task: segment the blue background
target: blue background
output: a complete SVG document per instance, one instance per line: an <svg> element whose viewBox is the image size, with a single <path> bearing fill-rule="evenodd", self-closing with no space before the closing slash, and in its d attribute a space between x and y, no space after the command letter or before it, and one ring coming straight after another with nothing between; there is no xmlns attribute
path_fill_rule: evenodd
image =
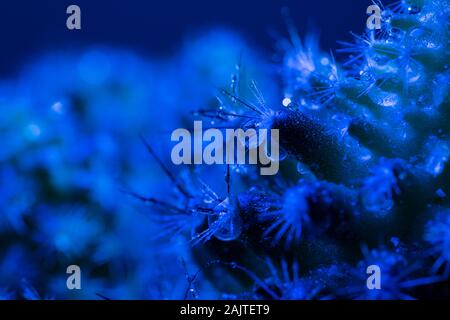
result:
<svg viewBox="0 0 450 320"><path fill-rule="evenodd" d="M269 54L273 52L274 42L273 34L285 34L286 29L281 12L281 7L288 7L296 26L302 35L309 30L319 31L322 48L336 49L336 40L350 40L350 31L361 33L364 29L366 16L365 11L371 0L342 0L338 1L322 0L281 0L245 1L241 0L211 1L201 0L179 1L105 0L52 1L48 0L34 1L16 0L18 1L2 1L0 8L0 32L2 43L0 66L0 74L4 75L16 71L23 62L27 61L37 54L53 49L72 49L95 43L131 48L142 55L162 56L177 50L181 41L198 32L212 26L226 27L239 32L252 44ZM82 30L75 32L66 29L66 8L71 4L80 5L82 12ZM385 5L393 1L383 1Z"/></svg>

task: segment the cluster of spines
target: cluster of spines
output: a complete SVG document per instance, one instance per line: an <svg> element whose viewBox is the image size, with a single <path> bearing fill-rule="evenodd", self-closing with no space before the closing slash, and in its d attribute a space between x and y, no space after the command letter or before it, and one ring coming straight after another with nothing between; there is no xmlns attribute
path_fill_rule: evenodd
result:
<svg viewBox="0 0 450 320"><path fill-rule="evenodd" d="M314 39L310 38L304 43L291 30L292 46L286 53L284 69L285 95L282 107L268 108L258 91L256 104L247 102L235 92L222 91L220 112L202 111L220 122L235 126L275 129L280 130L280 147L290 156L284 163L289 176L298 176L289 168L291 162L299 162L299 182L292 182L292 178L274 178L268 182L249 173L239 178L248 182L249 190L228 196L228 218L223 220L227 230L240 230L228 238L214 237L215 231L210 227L209 242L196 250L200 263L207 263L211 252L222 253L232 259L242 246L254 254L278 259L291 258L296 280L301 273L305 280L329 279L317 291L309 288L308 292L329 292L323 297L372 298L411 298L408 292L419 286L445 281L448 270L448 219L437 218L426 224L427 218L433 217L441 206L448 206L447 195L450 191L448 180L448 100L448 35L447 22L449 10L444 1L430 0L426 1L401 1L396 6L383 8L383 29L355 37L355 44L345 43L342 52L352 54L343 67L336 63L334 56L320 52ZM359 267L379 263L391 282L384 291L375 295L368 293L364 279L368 275ZM287 286L272 273L265 281L265 293L274 298L290 298L285 295L274 294L268 283L277 279L276 289L281 290ZM333 287L333 276L318 272L325 269L353 289L346 292ZM301 294L300 281L294 280L292 298L320 298L315 294L311 297ZM339 271L339 266L347 263L356 265L354 275ZM259 270L249 259L241 258L237 265L246 262ZM337 252L329 259L324 258L331 249ZM386 242L395 243L392 249L386 249ZM299 272L298 261L303 263L304 270ZM367 244L374 249L360 250ZM256 280L255 289L261 287ZM261 298L255 290L254 297ZM359 265L354 257L360 257Z"/></svg>

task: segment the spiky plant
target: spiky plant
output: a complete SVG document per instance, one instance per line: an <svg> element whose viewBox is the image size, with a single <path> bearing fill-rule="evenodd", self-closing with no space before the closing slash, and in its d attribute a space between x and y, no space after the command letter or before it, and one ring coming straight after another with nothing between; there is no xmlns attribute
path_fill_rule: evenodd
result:
<svg viewBox="0 0 450 320"><path fill-rule="evenodd" d="M252 169L231 171L231 193L225 196L230 200L220 204L222 212L240 216L222 220L229 230L241 230L225 239L215 231L221 229L207 220L198 230L209 230L204 244L193 246L199 265L209 265L202 272L227 298L249 296L255 298L330 298L375 298L386 299L449 295L443 288L448 280L448 213L450 188L449 147L450 121L448 54L448 2L439 0L404 0L383 9L382 31L371 31L355 38L355 43L344 43L340 51L349 55L343 64L339 64L333 55L320 51L316 39L309 37L304 41L290 28L291 40L284 43L285 55L282 71L284 95L279 106L267 105L257 89L255 99L224 90L219 111L203 113L228 126L278 129L280 133L280 146L288 156L281 164L281 172L275 177L260 177ZM366 285L366 268L371 265L379 265L384 282L381 291L370 291ZM294 281L284 283L293 277L286 274L283 281L275 275L291 268ZM282 261L281 266L271 262L268 269L261 261ZM222 261L211 268L210 261ZM205 215L211 216L215 209L211 208ZM308 290L309 294L296 294Z"/></svg>

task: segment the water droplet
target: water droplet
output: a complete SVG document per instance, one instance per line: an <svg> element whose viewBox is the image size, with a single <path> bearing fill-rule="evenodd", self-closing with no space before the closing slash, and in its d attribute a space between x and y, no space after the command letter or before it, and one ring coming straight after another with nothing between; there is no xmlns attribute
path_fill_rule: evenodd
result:
<svg viewBox="0 0 450 320"><path fill-rule="evenodd" d="M407 9L410 15L411 14L416 14L420 13L421 10L419 10L421 9L417 6L412 5L407 8Z"/></svg>
<svg viewBox="0 0 450 320"><path fill-rule="evenodd" d="M446 197L446 193L440 188L436 191L436 195L441 198L445 198Z"/></svg>
<svg viewBox="0 0 450 320"><path fill-rule="evenodd" d="M303 175L308 174L309 172L309 170L303 163L299 162L297 164L297 172Z"/></svg>
<svg viewBox="0 0 450 320"><path fill-rule="evenodd" d="M63 110L63 105L60 101L56 102L51 106L51 110L56 113L58 114L62 114Z"/></svg>
<svg viewBox="0 0 450 320"><path fill-rule="evenodd" d="M286 98L283 99L282 103L284 107L288 107L291 103L292 102L291 99L286 97Z"/></svg>
<svg viewBox="0 0 450 320"><path fill-rule="evenodd" d="M373 176L367 178L361 190L361 197L363 206L369 211L379 216L384 216L394 207L393 193L398 190L395 177L389 168L382 167L377 170Z"/></svg>
<svg viewBox="0 0 450 320"><path fill-rule="evenodd" d="M428 152L429 154L425 162L425 170L431 174L435 176L440 175L443 171L448 160L450 152L450 148L445 142L441 141L433 136L427 144Z"/></svg>
<svg viewBox="0 0 450 320"><path fill-rule="evenodd" d="M395 94L391 93L386 95L380 100L380 104L385 107L392 107L396 105L397 105L398 101L398 96Z"/></svg>
<svg viewBox="0 0 450 320"><path fill-rule="evenodd" d="M329 59L327 57L323 57L320 61L320 63L324 66L328 65L329 63Z"/></svg>
<svg viewBox="0 0 450 320"><path fill-rule="evenodd" d="M208 224L210 229L215 237L220 240L225 241L231 241L237 239L240 235L242 231L242 220L239 213L237 207L230 202L229 198L227 198L214 208L214 212L208 216Z"/></svg>
<svg viewBox="0 0 450 320"><path fill-rule="evenodd" d="M399 238L395 237L392 237L390 240L392 244L396 247L400 244L400 242Z"/></svg>

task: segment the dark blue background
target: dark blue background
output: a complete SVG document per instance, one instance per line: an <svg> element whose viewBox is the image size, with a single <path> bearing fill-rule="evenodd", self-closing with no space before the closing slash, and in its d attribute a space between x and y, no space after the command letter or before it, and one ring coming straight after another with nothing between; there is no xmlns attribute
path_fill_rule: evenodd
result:
<svg viewBox="0 0 450 320"><path fill-rule="evenodd" d="M42 52L52 49L80 47L94 43L113 45L134 49L138 53L150 55L164 55L177 49L183 39L210 26L225 26L240 32L253 44L269 53L273 52L274 42L271 31L285 34L286 30L280 10L284 6L288 7L298 29L302 34L313 27L320 32L322 46L326 49L336 49L336 40L349 40L349 31L360 32L364 30L367 6L371 4L371 0L262 0L258 1L242 0L192 0L188 1L176 0L153 1L135 0L83 0L61 1L42 0L38 1L13 0L0 3L0 32L1 36L0 73L2 77L15 71L25 62ZM80 5L82 12L82 30L74 32L66 29L66 7L71 4Z"/></svg>

